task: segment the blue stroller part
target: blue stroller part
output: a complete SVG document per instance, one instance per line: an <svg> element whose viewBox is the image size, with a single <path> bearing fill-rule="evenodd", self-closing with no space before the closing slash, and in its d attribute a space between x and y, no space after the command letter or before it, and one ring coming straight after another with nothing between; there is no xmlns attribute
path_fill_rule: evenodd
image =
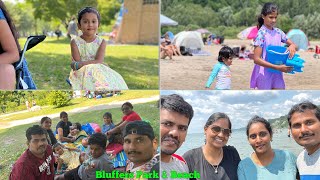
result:
<svg viewBox="0 0 320 180"><path fill-rule="evenodd" d="M46 37L45 35L42 35L38 36L30 36L28 37L26 42L22 51L20 51L20 57L19 61L13 64L16 72L16 89L36 89L36 86L28 69L28 65L25 58L25 52L30 49L32 48L44 40Z"/></svg>

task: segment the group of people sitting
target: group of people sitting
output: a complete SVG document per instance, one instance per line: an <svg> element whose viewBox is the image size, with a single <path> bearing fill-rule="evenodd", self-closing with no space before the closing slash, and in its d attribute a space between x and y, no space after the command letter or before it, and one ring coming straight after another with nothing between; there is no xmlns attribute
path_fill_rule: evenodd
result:
<svg viewBox="0 0 320 180"><path fill-rule="evenodd" d="M120 106L123 113L122 121L114 125L111 112L106 112L103 116L103 121L102 130L97 124L91 125L92 131L88 130L89 123L85 125L78 123L71 123L66 112L60 112L60 120L56 127L56 132L51 131L52 120L48 117L43 117L39 125L35 125L27 129L26 134L28 144L28 148L14 164L10 176L9 180L22 179L95 179L97 175L97 171L103 171L110 174L105 178L111 178L112 171L123 172L130 172L135 176L137 171L149 172L151 169L158 172L159 166L159 157L156 153L157 147L157 143L153 129L149 123L142 120L137 113L133 111L133 106L129 101Z"/></svg>
<svg viewBox="0 0 320 180"><path fill-rule="evenodd" d="M161 97L160 121L161 143L161 171L162 175L174 172L183 172L185 178L205 180L209 179L230 180L241 180L284 179L288 180L305 179L320 179L320 109L314 104L308 101L296 104L292 107L287 116L289 127L293 138L298 144L304 148L297 158L292 152L287 150L275 149L272 146L272 140L277 140L273 135L273 130L269 121L260 116L255 116L250 119L246 127L246 134L248 142L254 151L247 157L241 160L237 149L233 146L227 145L232 133L232 124L228 115L224 113L220 112L213 113L208 119L204 125L203 130L205 141L203 145L190 150L186 152L181 156L175 153L186 140L187 131L194 114L193 107L180 96L176 94L166 95Z"/></svg>
<svg viewBox="0 0 320 180"><path fill-rule="evenodd" d="M173 44L172 43L169 36L168 31L160 40L160 58L162 59L166 59L164 58L169 57L170 61L172 58L172 56L180 56L182 55L180 51L180 47L177 46Z"/></svg>

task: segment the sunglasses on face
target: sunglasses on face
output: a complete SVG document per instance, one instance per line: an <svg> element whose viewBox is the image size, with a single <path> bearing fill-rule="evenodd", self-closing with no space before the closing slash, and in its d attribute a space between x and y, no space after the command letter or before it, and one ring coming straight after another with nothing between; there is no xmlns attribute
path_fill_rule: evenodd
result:
<svg viewBox="0 0 320 180"><path fill-rule="evenodd" d="M221 132L222 130L222 133L226 136L230 136L231 132L231 129L226 129L219 126L212 126L212 128L211 129L213 133L217 134Z"/></svg>

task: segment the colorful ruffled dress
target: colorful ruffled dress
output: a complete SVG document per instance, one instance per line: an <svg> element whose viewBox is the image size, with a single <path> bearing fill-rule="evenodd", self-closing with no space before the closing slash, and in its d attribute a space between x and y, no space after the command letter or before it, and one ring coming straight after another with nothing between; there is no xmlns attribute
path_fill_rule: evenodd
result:
<svg viewBox="0 0 320 180"><path fill-rule="evenodd" d="M128 89L127 85L121 75L109 67L103 64L88 64L75 71L71 70L69 79L72 85L73 90L124 90ZM98 50L100 46L104 39L96 35L96 39L92 42L88 43L83 39L79 36L74 39L80 53L81 61L88 61L95 60L96 55Z"/></svg>

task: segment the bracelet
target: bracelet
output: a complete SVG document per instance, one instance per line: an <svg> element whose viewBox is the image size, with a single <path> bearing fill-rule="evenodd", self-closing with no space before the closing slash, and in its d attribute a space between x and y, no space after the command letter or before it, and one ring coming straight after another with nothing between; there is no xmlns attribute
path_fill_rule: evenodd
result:
<svg viewBox="0 0 320 180"><path fill-rule="evenodd" d="M79 62L76 62L75 66L76 68L77 71L79 69L78 64L79 66Z"/></svg>
<svg viewBox="0 0 320 180"><path fill-rule="evenodd" d="M75 61L73 64L73 69L76 70L76 65L75 67L76 63Z"/></svg>

